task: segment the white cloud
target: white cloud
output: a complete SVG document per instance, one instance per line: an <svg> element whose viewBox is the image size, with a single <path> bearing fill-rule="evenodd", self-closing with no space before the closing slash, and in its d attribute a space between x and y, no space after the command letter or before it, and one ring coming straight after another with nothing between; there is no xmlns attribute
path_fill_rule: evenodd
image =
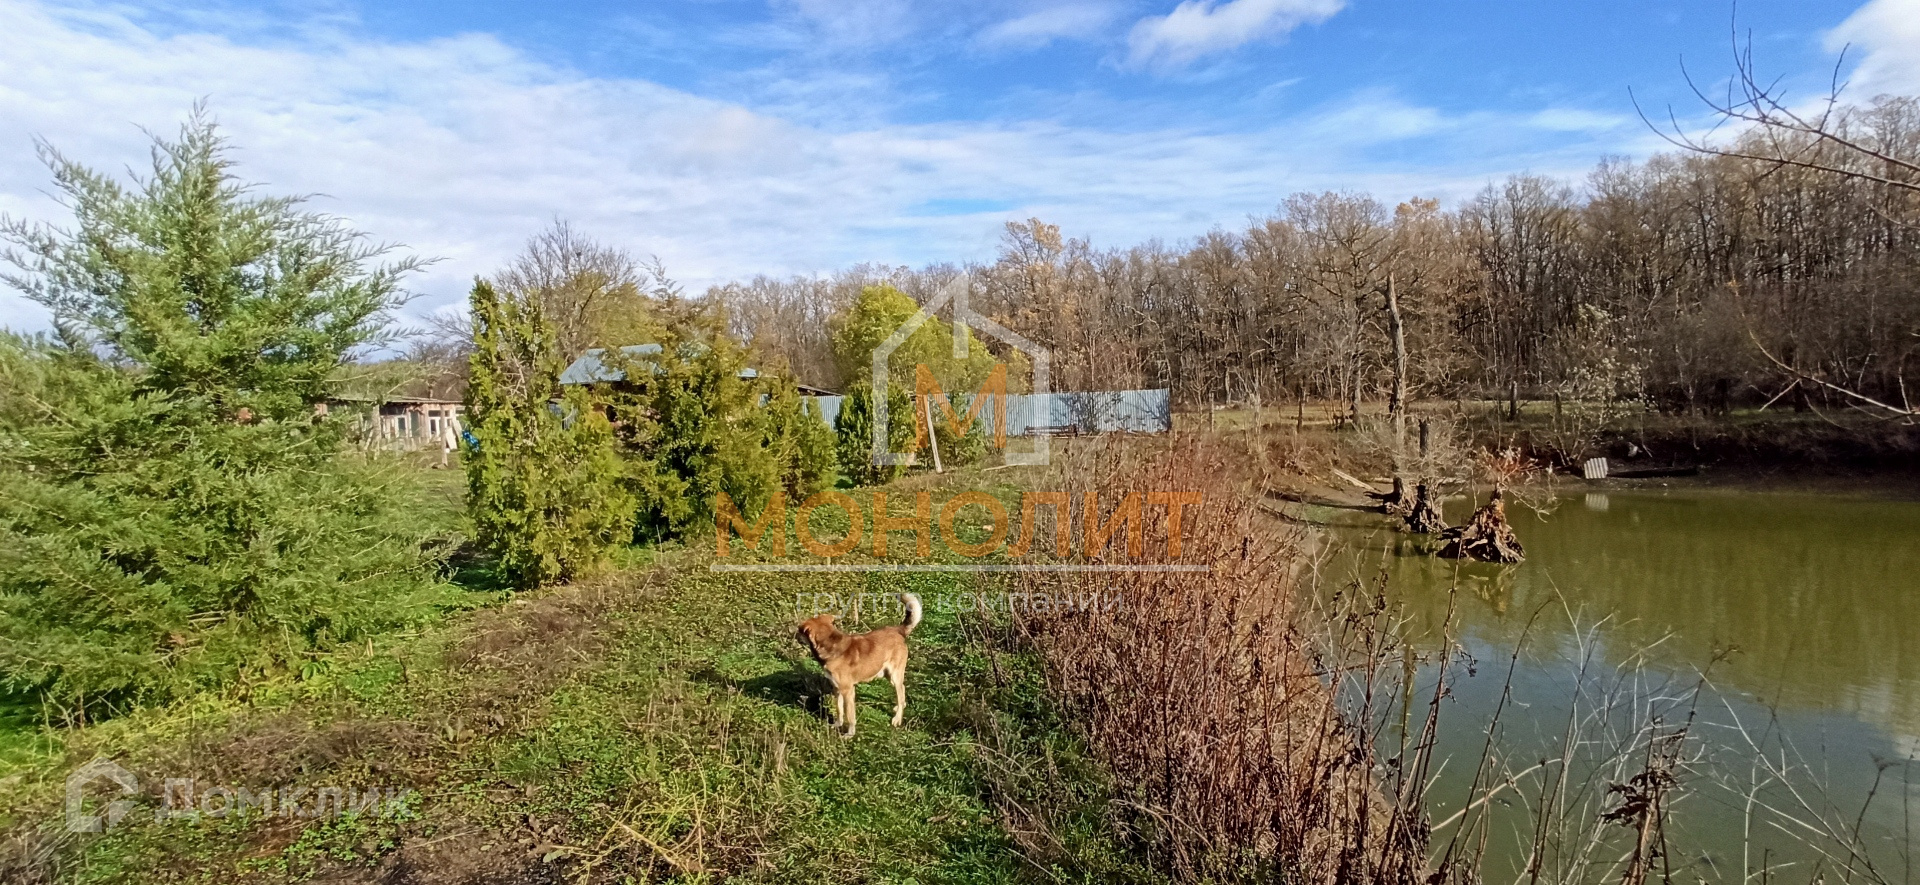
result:
<svg viewBox="0 0 1920 885"><path fill-rule="evenodd" d="M1858 101L1883 93L1911 94L1920 93L1920 0L1870 0L1827 35L1828 49L1836 51L1850 44L1851 52L1859 55L1860 61L1851 78L1850 96Z"/></svg>
<svg viewBox="0 0 1920 885"><path fill-rule="evenodd" d="M1346 0L1227 0L1218 4L1213 0L1183 0L1169 15L1140 19L1129 36L1129 60L1133 65L1172 68L1183 66L1207 55L1230 50L1250 42L1283 35L1304 24L1322 22L1342 10Z"/></svg>
<svg viewBox="0 0 1920 885"><path fill-rule="evenodd" d="M980 42L988 47L1029 49L1043 46L1057 39L1087 39L1098 35L1117 17L1118 11L1113 5L1101 3L1071 3L1050 7L998 23L982 33Z"/></svg>
<svg viewBox="0 0 1920 885"><path fill-rule="evenodd" d="M170 133L196 99L204 97L238 148L239 173L276 193L322 193L316 204L380 238L444 260L415 281L424 296L411 310L457 309L473 276L497 269L535 231L558 215L602 240L661 257L690 290L756 273L818 273L863 261L910 263L990 258L999 226L975 213L940 215L924 208L946 198L1006 204L1005 219L1038 215L1106 245L1176 238L1270 211L1291 190L1367 188L1386 198L1463 195L1508 168L1580 172L1613 144L1546 142L1525 116L1475 117L1469 127L1436 111L1368 93L1255 131L1204 131L1169 127L1116 130L1042 120L815 124L634 79L596 78L557 68L485 34L418 42L385 42L326 34L251 46L217 34L158 34L112 11L55 9L29 0L0 0L9 38L0 83L0 212L65 222L30 140L37 134L96 169L117 170L144 163L148 144L138 127ZM17 294L0 294L0 324L44 328L45 317ZM1411 162L1411 139L1439 140L1439 159Z"/></svg>
<svg viewBox="0 0 1920 885"><path fill-rule="evenodd" d="M778 5L786 7L809 24L810 38L825 41L835 48L871 48L903 38L913 29L912 9L906 0L782 0Z"/></svg>
<svg viewBox="0 0 1920 885"><path fill-rule="evenodd" d="M1636 125L1638 121L1628 116L1574 108L1548 108L1532 114L1527 120L1531 125L1544 130L1568 132L1601 131L1616 129L1623 126Z"/></svg>
<svg viewBox="0 0 1920 885"><path fill-rule="evenodd" d="M1356 145L1389 142L1434 135L1453 128L1466 121L1448 118L1433 108L1409 104L1388 93L1377 91L1366 91L1355 95L1341 106L1323 111L1301 128L1318 140L1338 141Z"/></svg>

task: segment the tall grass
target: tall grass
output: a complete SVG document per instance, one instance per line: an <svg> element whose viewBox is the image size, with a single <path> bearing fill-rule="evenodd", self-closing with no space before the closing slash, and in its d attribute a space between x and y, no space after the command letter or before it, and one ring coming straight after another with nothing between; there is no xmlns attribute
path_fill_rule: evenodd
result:
<svg viewBox="0 0 1920 885"><path fill-rule="evenodd" d="M1205 571L1024 572L1015 581L1017 593L1110 600L1117 604L1011 609L1011 632L1041 661L1048 692L1113 780L1112 811L1159 875L1180 882L1273 881L1400 883L1515 881L1529 885L1693 880L1697 872L1675 861L1675 816L1709 756L1695 721L1707 678L1661 679L1635 657L1612 664L1603 622L1586 624L1566 653L1577 662L1571 696L1555 720L1518 707L1512 692L1526 640L1499 663L1475 661L1452 639L1424 657L1402 641L1407 626L1381 586L1351 585L1334 593L1317 592L1314 560L1301 529L1261 514L1257 462L1217 442L1181 442L1151 453L1100 445L1081 446L1051 478L1070 490L1099 489L1109 502L1130 490L1205 490L1205 506L1187 509L1178 563ZM1456 681L1484 667L1504 667L1500 703L1485 723L1447 723L1485 731L1477 757L1436 759L1436 744ZM1435 795L1442 766L1471 771L1463 795ZM1148 522L1146 551L1165 551L1169 529L1162 512ZM1084 561L1125 562L1119 543ZM1551 735L1545 750L1508 732ZM1515 859L1513 870L1489 862L1495 856Z"/></svg>
<svg viewBox="0 0 1920 885"><path fill-rule="evenodd" d="M1078 597L1098 594L1114 603L1054 612L1014 608L1014 629L1042 658L1050 691L1118 782L1115 801L1158 872L1188 882L1280 878L1309 881L1411 882L1425 879L1428 831L1419 810L1418 792L1382 776L1370 735L1343 715L1323 644L1305 635L1294 584L1298 536L1258 514L1253 497L1232 486L1243 475L1223 449L1185 448L1136 463L1102 463L1111 449L1067 467L1060 476L1070 488L1084 482L1114 492L1207 489L1209 500L1183 520L1180 564L1206 566L1206 571L1022 572L1018 591ZM1148 520L1146 550L1165 551L1170 528L1164 519ZM1093 559L1124 562L1123 545Z"/></svg>

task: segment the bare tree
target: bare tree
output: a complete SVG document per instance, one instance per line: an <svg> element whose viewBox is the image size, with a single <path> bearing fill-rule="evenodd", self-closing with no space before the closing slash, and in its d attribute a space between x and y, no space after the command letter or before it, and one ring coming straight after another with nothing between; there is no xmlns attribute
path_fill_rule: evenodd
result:
<svg viewBox="0 0 1920 885"><path fill-rule="evenodd" d="M1920 164L1902 145L1875 138L1873 130L1862 131L1851 125L1854 110L1843 102L1845 50L1837 60L1827 94L1798 109L1789 103L1778 79L1763 80L1753 60L1751 34L1742 41L1736 29L1733 43L1734 71L1719 97L1710 94L1682 69L1690 89L1720 120L1706 135L1689 133L1670 106L1665 124L1653 122L1634 99L1642 120L1671 144L1691 152L1757 162L1776 167L1794 167L1844 176L1913 192L1920 192ZM1715 141L1713 136L1724 125L1740 130L1731 141Z"/></svg>
<svg viewBox="0 0 1920 885"><path fill-rule="evenodd" d="M538 301L554 328L562 362L571 361L591 347L644 342L626 339L647 337L655 326L649 295L678 295L657 260L644 264L624 250L601 244L578 231L565 220L558 220L530 239L522 252L494 276L495 285L511 297Z"/></svg>
<svg viewBox="0 0 1920 885"><path fill-rule="evenodd" d="M1642 120L1670 143L1695 154L1757 164L1765 177L1784 169L1803 170L1864 184L1880 193L1857 195L1871 211L1893 224L1909 228L1915 224L1915 200L1920 197L1920 128L1912 124L1917 108L1913 98L1881 98L1865 111L1843 103L1845 52L1837 61L1825 95L1801 107L1793 106L1778 79L1764 79L1754 63L1751 34L1742 39L1735 30L1733 40L1734 73L1719 96L1711 95L1683 71L1691 90L1719 120L1706 135L1689 134L1669 107L1666 124L1656 124L1641 110ZM1765 360L1790 378L1788 389L1802 385L1836 394L1852 406L1911 421L1920 417L1906 390L1904 364L1920 345L1920 324L1911 326L1894 375L1899 400L1895 403L1862 391L1858 386L1792 359L1792 354L1769 347L1743 309L1747 337ZM1712 137L1723 126L1739 130L1731 140L1717 140Z"/></svg>

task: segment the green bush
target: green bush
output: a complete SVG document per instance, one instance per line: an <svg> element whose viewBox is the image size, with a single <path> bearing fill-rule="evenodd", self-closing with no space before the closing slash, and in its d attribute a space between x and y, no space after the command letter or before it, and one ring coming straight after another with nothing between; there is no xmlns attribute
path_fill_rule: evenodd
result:
<svg viewBox="0 0 1920 885"><path fill-rule="evenodd" d="M950 423L936 404L934 420L935 437L945 466L973 466L985 459L987 448L985 423L977 418L968 424L964 433L955 434ZM950 396L954 411L960 416L965 416L973 398L971 395L955 394Z"/></svg>

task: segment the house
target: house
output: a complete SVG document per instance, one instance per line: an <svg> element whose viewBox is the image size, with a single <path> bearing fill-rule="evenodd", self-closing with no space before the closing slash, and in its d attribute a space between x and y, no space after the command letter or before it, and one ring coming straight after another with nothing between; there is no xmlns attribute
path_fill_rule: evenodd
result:
<svg viewBox="0 0 1920 885"><path fill-rule="evenodd" d="M323 414L335 408L360 412L364 417L364 441L367 445L407 451L426 450L444 450L449 440L456 440L462 429L460 415L465 408L461 401L441 398L395 396L377 398L339 397L317 409Z"/></svg>
<svg viewBox="0 0 1920 885"><path fill-rule="evenodd" d="M413 397L395 397L379 405L376 434L377 438L398 441L404 449L435 448L448 436L457 436L460 429L459 416L464 407L460 401Z"/></svg>

